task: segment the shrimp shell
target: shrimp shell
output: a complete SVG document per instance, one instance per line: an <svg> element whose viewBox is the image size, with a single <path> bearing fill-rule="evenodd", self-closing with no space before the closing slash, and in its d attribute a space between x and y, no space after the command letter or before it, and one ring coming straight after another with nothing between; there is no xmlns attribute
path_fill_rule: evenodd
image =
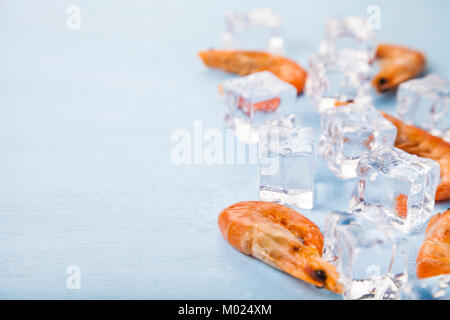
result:
<svg viewBox="0 0 450 320"><path fill-rule="evenodd" d="M319 229L314 223L291 208L275 203L260 201L247 201L234 204L223 210L220 214L218 220L219 227L224 237L233 247L246 255L250 255L297 278L322 288L322 287L335 292L342 293L343 288L338 279L339 275L333 266L321 258L323 243L323 236Z"/></svg>
<svg viewBox="0 0 450 320"><path fill-rule="evenodd" d="M445 212L435 215L429 221L426 231L425 239L420 249L416 262L416 271L418 278L425 278L450 273L450 209Z"/></svg>
<svg viewBox="0 0 450 320"><path fill-rule="evenodd" d="M377 47L376 54L376 58L380 59L382 69L378 75L372 80L372 84L377 90L380 93L396 88L401 83L418 76L423 72L426 64L426 58L421 52L400 46L385 44L381 44Z"/></svg>
<svg viewBox="0 0 450 320"><path fill-rule="evenodd" d="M271 54L266 52L250 51L228 50L212 50L198 52L199 55L207 67L221 69L227 72L238 74L242 76L261 71L270 71L280 79L293 85L297 90L298 95L303 92L304 86L306 81L307 73L303 68L293 61L281 56Z"/></svg>
<svg viewBox="0 0 450 320"><path fill-rule="evenodd" d="M450 199L450 144L441 138L432 135L426 131L414 126L406 124L392 116L385 113L381 112L383 116L394 124L397 128L397 135L395 143L395 147L403 150L409 153L423 157L433 159L439 163L441 172L440 183L437 188L435 200L438 201L442 201Z"/></svg>

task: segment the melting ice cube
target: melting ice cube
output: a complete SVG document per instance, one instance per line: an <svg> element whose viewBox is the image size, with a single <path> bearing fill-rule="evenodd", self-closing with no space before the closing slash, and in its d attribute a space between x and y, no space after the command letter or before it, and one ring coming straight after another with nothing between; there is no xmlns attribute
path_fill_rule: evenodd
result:
<svg viewBox="0 0 450 320"><path fill-rule="evenodd" d="M368 61L372 61L375 55L376 43L376 34L375 30L366 18L360 17L349 16L342 18L337 18L328 20L326 28L326 40L322 45L320 49L321 52L338 52L343 49L351 50L359 53L365 56Z"/></svg>
<svg viewBox="0 0 450 320"><path fill-rule="evenodd" d="M407 282L407 263L409 247L404 236L382 220L375 222L357 215L336 212L332 212L327 215L325 225L325 252L324 257L336 266L345 288L344 299L383 300L399 299L401 285Z"/></svg>
<svg viewBox="0 0 450 320"><path fill-rule="evenodd" d="M225 49L263 50L278 54L283 54L284 50L284 46L283 39L281 35L282 20L269 8L255 9L245 13L233 11L227 11L226 16L225 31L223 35L223 41Z"/></svg>
<svg viewBox="0 0 450 320"><path fill-rule="evenodd" d="M440 136L450 142L450 84L444 79L435 74L432 74L420 79L415 79L402 83L399 88L397 98L397 106L396 110L397 116L405 122L422 128L430 132L435 135Z"/></svg>
<svg viewBox="0 0 450 320"><path fill-rule="evenodd" d="M225 121L228 127L234 130L237 137L242 141L250 143L254 143L258 141L258 130L261 125L274 125L291 126L292 116L287 116L289 109L286 107L291 107L295 102L297 94L295 87L279 79L274 75L268 71L264 71L246 76L226 81L222 85L222 90L226 101L225 114Z"/></svg>
<svg viewBox="0 0 450 320"><path fill-rule="evenodd" d="M312 209L314 202L314 171L313 132L312 128L294 128L272 127L264 127L260 130L259 153L259 177L260 187L259 194L261 200L294 205L301 208Z"/></svg>
<svg viewBox="0 0 450 320"><path fill-rule="evenodd" d="M370 94L370 67L367 60L360 59L356 53L348 50L343 50L337 54L332 53L326 54L315 54L311 55L309 63L309 71L305 91L312 101L315 108L318 113L322 113L326 110L335 107L352 103L365 104L370 105L372 100Z"/></svg>
<svg viewBox="0 0 450 320"><path fill-rule="evenodd" d="M321 124L322 131L319 142L319 153L323 159L327 162L330 169L335 175L341 179L355 178L357 174L356 170L359 160L380 145L386 145L393 146L396 136L396 127L382 116L373 106L354 104L349 104L351 105L332 108L322 113Z"/></svg>
<svg viewBox="0 0 450 320"><path fill-rule="evenodd" d="M367 207L377 207L392 222L393 226L406 233L419 228L433 213L435 193L439 182L440 168L438 163L430 159L418 157L405 152L399 149L384 145L377 148L368 155L360 160L357 169L357 183L350 202L350 211L364 215Z"/></svg>

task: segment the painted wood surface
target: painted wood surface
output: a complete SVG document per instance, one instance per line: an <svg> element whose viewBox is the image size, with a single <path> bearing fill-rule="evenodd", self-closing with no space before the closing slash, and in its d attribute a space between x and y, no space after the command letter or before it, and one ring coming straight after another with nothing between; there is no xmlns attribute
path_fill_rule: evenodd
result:
<svg viewBox="0 0 450 320"><path fill-rule="evenodd" d="M217 92L218 83L233 76L206 69L196 56L198 50L220 45L225 10L272 6L267 1L248 1L242 8L242 1L173 1L162 3L150 1L42 1L2 0L0 7L0 298L170 298L315 299L340 299L336 295L307 285L235 251L222 239L216 224L217 215L223 208L237 201L257 199L257 168L256 164L214 165L201 164L175 165L171 158L173 131L185 128L194 135L194 121L201 121L204 130L213 128L223 129L222 117L223 105ZM333 1L295 2L281 0L271 7L285 20L285 38L288 54L304 66L323 38L326 18L339 15L364 15L369 4L378 4L382 10L380 37L383 41L402 43L424 50L428 54L430 69L450 79L450 65L448 59L450 25L448 1ZM345 210L355 181L341 182L331 174L322 160L317 157L316 206L313 211L301 211L322 227L324 214L330 210ZM319 119L306 97L301 97L295 105L298 124L313 126L318 134ZM67 9L73 3L81 8L81 30L69 30L66 25ZM70 290L67 286L68 266L78 266L81 273L81 290ZM376 105L387 111L394 111L394 97L376 98ZM450 206L448 201L435 207L436 212Z"/></svg>

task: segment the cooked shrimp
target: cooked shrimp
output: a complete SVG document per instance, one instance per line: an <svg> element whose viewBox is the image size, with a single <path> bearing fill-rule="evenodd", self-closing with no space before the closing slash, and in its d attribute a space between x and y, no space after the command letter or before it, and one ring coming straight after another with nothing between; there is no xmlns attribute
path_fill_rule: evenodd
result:
<svg viewBox="0 0 450 320"><path fill-rule="evenodd" d="M345 106L351 104L355 102L353 101L355 100L351 99L346 101L341 101L337 100L334 104L335 107Z"/></svg>
<svg viewBox="0 0 450 320"><path fill-rule="evenodd" d="M450 209L445 212L434 216L430 219L426 230L426 234L424 242L421 247L416 262L416 273L419 278L425 278L450 273Z"/></svg>
<svg viewBox="0 0 450 320"><path fill-rule="evenodd" d="M450 144L439 137L434 136L427 132L417 127L406 124L392 116L389 115L382 112L383 116L393 123L397 128L397 135L395 143L395 147L403 150L409 153L423 157L432 159L436 161L440 164L440 183L437 188L435 200L437 201L441 201L450 199Z"/></svg>
<svg viewBox="0 0 450 320"><path fill-rule="evenodd" d="M396 198L396 204L395 211L397 214L398 215L404 218L408 217L407 216L407 205L408 197L404 194L399 194Z"/></svg>
<svg viewBox="0 0 450 320"><path fill-rule="evenodd" d="M275 111L279 106L281 103L280 97L267 100L256 103L254 103L253 107L254 111L258 111L267 112ZM250 102L241 97L239 97L238 102L238 108L244 109L246 113L249 114L252 110Z"/></svg>
<svg viewBox="0 0 450 320"><path fill-rule="evenodd" d="M199 56L208 67L221 69L225 71L238 74L242 76L261 71L270 71L280 79L293 85L297 90L297 95L303 92L307 74L305 70L296 63L284 57L264 52L250 51L217 50L200 51Z"/></svg>
<svg viewBox="0 0 450 320"><path fill-rule="evenodd" d="M291 208L275 203L260 201L248 201L236 203L221 212L218 219L219 227L225 239L236 249L247 255L250 255L297 278L322 288L341 293L343 289L338 279L338 274L334 267L321 258L323 246L323 236L319 229L314 223Z"/></svg>
<svg viewBox="0 0 450 320"><path fill-rule="evenodd" d="M372 81L373 86L381 93L397 87L400 83L413 78L421 74L425 67L426 61L425 55L418 51L395 45L381 44L377 46L376 58L380 60L382 70Z"/></svg>

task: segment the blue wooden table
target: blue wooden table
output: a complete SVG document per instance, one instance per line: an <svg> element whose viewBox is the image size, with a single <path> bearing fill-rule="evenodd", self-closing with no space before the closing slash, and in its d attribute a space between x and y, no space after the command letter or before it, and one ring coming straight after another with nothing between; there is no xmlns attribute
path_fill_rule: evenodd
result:
<svg viewBox="0 0 450 320"><path fill-rule="evenodd" d="M304 66L323 38L327 18L340 15L365 15L368 5L375 4L381 8L380 40L405 44L425 51L429 58L429 69L450 79L448 1L277 1L273 6L267 1L249 1L241 8L242 1L172 1L168 2L96 0L50 1L0 0L0 298L156 298L325 299L340 299L335 294L309 286L234 250L222 239L216 223L218 212L236 201L257 199L257 166L253 164L175 164L170 156L175 143L171 138L176 129L186 129L194 135L194 121L201 121L204 129L223 129L222 117L223 105L217 94L218 83L232 76L205 68L196 55L198 50L220 45L225 10L271 7L285 20L284 33L288 55ZM317 157L316 206L314 210L302 212L322 227L325 212L346 209L355 181L341 181L334 177L321 159ZM297 124L313 126L318 134L319 119L306 97L300 97L296 106ZM70 29L67 24L69 6L75 4L80 10L80 29ZM394 96L375 98L376 106L392 113L395 103ZM75 271L80 280L80 290L70 281ZM450 201L436 206L436 213L450 206Z"/></svg>

